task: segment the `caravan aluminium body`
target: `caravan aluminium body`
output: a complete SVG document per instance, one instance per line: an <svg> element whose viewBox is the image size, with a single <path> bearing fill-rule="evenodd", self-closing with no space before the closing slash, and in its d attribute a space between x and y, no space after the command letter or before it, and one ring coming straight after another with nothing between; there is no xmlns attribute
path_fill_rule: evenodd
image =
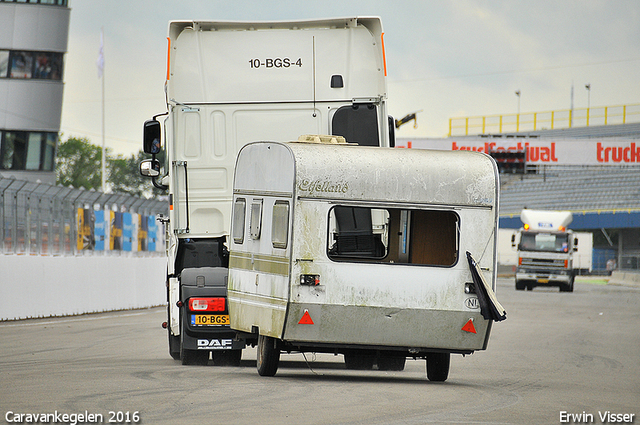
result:
<svg viewBox="0 0 640 425"><path fill-rule="evenodd" d="M168 189L170 204L167 241L168 263L167 275L169 348L172 356L186 363L206 363L212 350L217 357L230 356L234 364L239 361L245 342L237 339L229 328L226 302L227 248L230 223L233 173L237 152L246 143L258 140L290 140L306 133L342 134L349 142L373 146L388 146L393 139L386 110L386 85L382 27L379 18L346 18L328 20L256 23L176 21L169 24L169 45L166 90L168 113L164 123L164 165L154 156L161 153L161 125L155 118L145 123L145 152L155 155L141 164L141 173L154 178L154 185Z"/></svg>
<svg viewBox="0 0 640 425"><path fill-rule="evenodd" d="M518 254L518 261L516 271L515 284L516 290L532 289L536 286L558 286L561 292L573 292L577 264L574 269L574 253L578 248L578 241L572 230L567 229L573 218L571 211L552 211L524 209L521 213L521 219L523 226L518 233L512 236L512 246L517 246Z"/></svg>
<svg viewBox="0 0 640 425"><path fill-rule="evenodd" d="M258 142L247 145L240 151L235 172L232 231L230 242L229 307L232 328L258 337L258 370L261 375L275 375L280 351L326 352L343 354L348 368L371 368L375 360L381 370L403 370L406 357L426 358L429 380L447 379L450 353L467 354L487 347L492 320L484 319L473 273L479 274L491 293L495 286L498 189L495 161L482 153L373 148L336 144ZM467 252L478 262L472 268Z"/></svg>

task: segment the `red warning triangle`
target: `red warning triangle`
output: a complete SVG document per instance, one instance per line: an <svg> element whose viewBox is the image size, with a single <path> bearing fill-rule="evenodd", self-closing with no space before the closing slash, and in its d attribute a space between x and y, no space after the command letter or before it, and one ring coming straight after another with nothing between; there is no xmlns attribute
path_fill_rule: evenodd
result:
<svg viewBox="0 0 640 425"><path fill-rule="evenodd" d="M298 323L299 324L314 324L314 323L309 314L308 310L305 310L305 311L302 317Z"/></svg>
<svg viewBox="0 0 640 425"><path fill-rule="evenodd" d="M462 330L468 332L476 334L477 333L473 323L473 319L469 319L466 324L462 327Z"/></svg>

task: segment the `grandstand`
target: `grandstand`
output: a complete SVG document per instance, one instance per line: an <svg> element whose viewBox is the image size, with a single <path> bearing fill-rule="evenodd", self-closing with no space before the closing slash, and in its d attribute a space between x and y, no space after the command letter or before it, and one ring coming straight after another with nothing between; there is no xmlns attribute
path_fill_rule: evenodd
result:
<svg viewBox="0 0 640 425"><path fill-rule="evenodd" d="M595 272L604 273L607 259L615 259L620 270L640 271L640 123L632 123L496 134L463 135L439 139L398 139L396 146L408 148L451 149L476 150L482 152L497 152L516 148L527 153L526 174L501 173L500 210L500 232L521 228L520 212L523 208L557 210L570 210L573 214L573 221L570 226L574 230L592 233L594 242L593 267ZM547 160L541 160L543 148L548 150Z"/></svg>
<svg viewBox="0 0 640 425"><path fill-rule="evenodd" d="M640 211L640 167L636 166L616 167L607 166L599 167L577 167L572 169L564 168L555 170L550 166L534 174L515 176L503 175L501 189L500 212L501 216L519 215L521 210L525 207L535 209L564 209L577 212L629 211L633 210Z"/></svg>
<svg viewBox="0 0 640 425"><path fill-rule="evenodd" d="M615 258L618 269L636 271L640 269L640 162L632 165L538 165L532 168L533 173L521 175L501 174L500 229L518 229L522 224L519 217L522 208L558 210L570 210L575 217L570 227L575 230L591 232L594 238L593 268L596 273L604 272L607 258ZM604 143L615 138L640 145L640 123L574 128L502 135L499 137L537 138L560 139L569 144L573 140L598 140Z"/></svg>

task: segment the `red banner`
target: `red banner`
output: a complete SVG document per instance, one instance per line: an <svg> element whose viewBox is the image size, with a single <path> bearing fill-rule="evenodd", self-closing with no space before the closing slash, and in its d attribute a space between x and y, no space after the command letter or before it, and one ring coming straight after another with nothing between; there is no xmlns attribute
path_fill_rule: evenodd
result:
<svg viewBox="0 0 640 425"><path fill-rule="evenodd" d="M517 150L526 152L526 160L528 164L539 165L640 165L640 139L620 138L593 139L517 138L466 138L462 139L450 138L439 139L421 138L412 139L398 138L395 147L402 148L432 149L443 150L465 150L483 152L495 152Z"/></svg>

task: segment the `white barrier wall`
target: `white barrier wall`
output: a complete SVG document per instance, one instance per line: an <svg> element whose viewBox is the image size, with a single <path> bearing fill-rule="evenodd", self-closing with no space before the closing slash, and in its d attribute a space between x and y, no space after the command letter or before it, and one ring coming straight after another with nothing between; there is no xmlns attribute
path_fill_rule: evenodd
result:
<svg viewBox="0 0 640 425"><path fill-rule="evenodd" d="M16 255L0 255L0 320L8 320L70 315L128 309L143 308L166 304L166 256L135 257L129 256L71 256L67 257Z"/></svg>

